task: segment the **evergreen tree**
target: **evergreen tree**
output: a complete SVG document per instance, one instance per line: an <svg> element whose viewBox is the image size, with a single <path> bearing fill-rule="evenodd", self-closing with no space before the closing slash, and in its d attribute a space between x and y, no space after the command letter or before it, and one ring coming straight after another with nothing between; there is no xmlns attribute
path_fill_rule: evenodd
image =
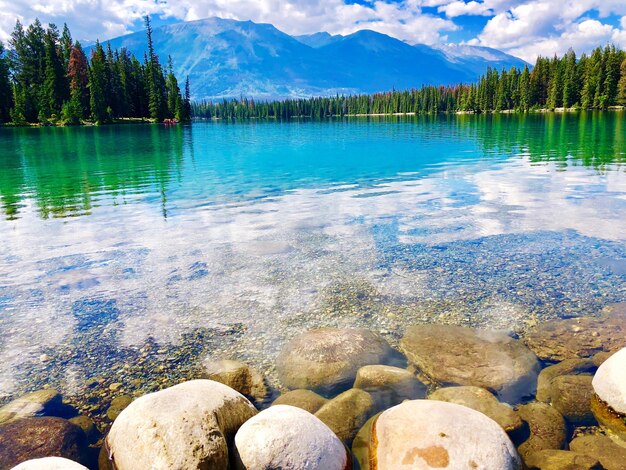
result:
<svg viewBox="0 0 626 470"><path fill-rule="evenodd" d="M89 69L86 56L79 42L76 42L70 52L67 70L67 75L69 80L70 92L70 100L64 109L63 119L70 124L78 124L81 120L89 118Z"/></svg>
<svg viewBox="0 0 626 470"><path fill-rule="evenodd" d="M620 70L621 72L621 77L618 83L618 103L626 107L626 59L625 57L621 64Z"/></svg>
<svg viewBox="0 0 626 470"><path fill-rule="evenodd" d="M8 122L10 119L10 112L13 107L13 95L10 78L10 66L9 59L5 52L3 43L0 40L0 124Z"/></svg>
<svg viewBox="0 0 626 470"><path fill-rule="evenodd" d="M57 46L59 39L58 31L54 25L50 25L45 35L45 58L44 81L40 103L40 115L42 120L48 119L53 115L58 115L61 109L62 104L69 98L69 92L66 80L66 73L63 64L63 59L59 55L59 50Z"/></svg>
<svg viewBox="0 0 626 470"><path fill-rule="evenodd" d="M95 123L103 123L108 122L110 116L107 112L107 104L105 95L106 89L106 59L104 51L100 43L96 41L96 45L91 60L91 64L89 76L90 104L91 112L91 117Z"/></svg>

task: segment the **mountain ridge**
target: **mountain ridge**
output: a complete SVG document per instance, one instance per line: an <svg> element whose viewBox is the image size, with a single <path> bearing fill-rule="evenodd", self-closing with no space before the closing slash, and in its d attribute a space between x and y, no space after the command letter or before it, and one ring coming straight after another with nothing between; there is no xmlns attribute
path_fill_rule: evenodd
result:
<svg viewBox="0 0 626 470"><path fill-rule="evenodd" d="M174 65L174 72L181 81L189 75L192 95L195 100L247 97L258 99L272 99L382 92L392 89L416 88L425 85L446 85L476 80L486 69L487 65L498 68L525 65L523 61L500 51L470 46L442 46L438 48L421 45L412 45L387 35L366 29L347 35L334 35L324 32L301 36L290 36L271 24L240 21L213 17L205 19L159 26L153 29L154 48L164 64L171 55ZM139 58L143 57L147 44L145 32L141 31L104 41L116 49L124 47Z"/></svg>

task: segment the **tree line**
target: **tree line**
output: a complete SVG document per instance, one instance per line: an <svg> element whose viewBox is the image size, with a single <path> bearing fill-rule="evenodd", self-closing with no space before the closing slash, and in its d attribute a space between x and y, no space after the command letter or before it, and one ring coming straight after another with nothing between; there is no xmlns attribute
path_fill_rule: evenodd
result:
<svg viewBox="0 0 626 470"><path fill-rule="evenodd" d="M237 100L203 101L192 104L192 113L195 117L225 119L271 118L287 119L298 117L319 118L337 116L406 113L424 114L465 112L470 113L498 112L508 110L523 112L539 109L571 108L590 109L606 109L611 106L626 105L626 53L611 44L603 48L598 47L589 55L583 54L579 59L571 48L563 57L539 57L532 70L527 66L521 69L515 67L499 71L490 67L474 84L460 84L452 86L424 86L418 89L371 94L264 101L242 98Z"/></svg>
<svg viewBox="0 0 626 470"><path fill-rule="evenodd" d="M91 50L89 60L79 41L73 41L69 28L65 24L62 32L52 23L45 29L38 19L25 28L18 20L11 35L8 51L0 41L0 124L24 125L29 124L78 124L88 121L95 123L108 123L121 118L149 118L160 122L166 119L189 120L191 116L191 105L188 78L182 93L173 71L171 57L165 68L161 65L153 47L150 17L145 17L148 43L148 50L141 61L124 49L112 50L109 42L105 48L99 41Z"/></svg>

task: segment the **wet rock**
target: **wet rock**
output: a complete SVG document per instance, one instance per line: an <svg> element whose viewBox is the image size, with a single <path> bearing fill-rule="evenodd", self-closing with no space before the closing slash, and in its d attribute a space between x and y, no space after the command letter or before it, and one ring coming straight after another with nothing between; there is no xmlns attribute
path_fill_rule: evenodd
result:
<svg viewBox="0 0 626 470"><path fill-rule="evenodd" d="M552 380L561 375L592 375L595 371L597 367L594 362L588 359L577 359L568 359L554 365L544 368L540 373L538 377L536 400L542 402L549 403L551 399L550 389Z"/></svg>
<svg viewBox="0 0 626 470"><path fill-rule="evenodd" d="M208 380L192 380L136 399L115 420L105 441L109 456L113 460L116 470L132 470L143 467L149 461L152 469L188 470L210 468L228 468L229 450L236 432L242 424L257 413L256 409L243 395L220 383Z"/></svg>
<svg viewBox="0 0 626 470"><path fill-rule="evenodd" d="M552 380L550 387L550 393L552 405L555 409L559 411L570 424L577 425L590 425L595 424L595 419L591 409L591 400L593 395L592 380L592 376L586 375L565 375L559 376Z"/></svg>
<svg viewBox="0 0 626 470"><path fill-rule="evenodd" d="M578 437L571 441L569 446L571 450L591 456L599 461L605 470L624 470L626 467L626 447L622 444L618 444L608 437L600 435L589 435Z"/></svg>
<svg viewBox="0 0 626 470"><path fill-rule="evenodd" d="M376 420L382 412L380 412L368 419L358 432L353 441L352 446L352 452L357 465L355 468L359 470L370 470L371 466L370 465L369 451L373 426Z"/></svg>
<svg viewBox="0 0 626 470"><path fill-rule="evenodd" d="M370 394L360 389L350 389L329 401L316 412L315 416L327 425L343 442L350 443L358 431L374 412L374 400Z"/></svg>
<svg viewBox="0 0 626 470"><path fill-rule="evenodd" d="M110 405L106 413L108 418L113 422L125 408L132 403L133 400L131 396L127 395L123 395L116 397L112 400Z"/></svg>
<svg viewBox="0 0 626 470"><path fill-rule="evenodd" d="M421 382L408 370L396 367L384 365L368 365L359 369L354 384L354 388L365 390L373 396L378 409L386 409L400 403L405 400L410 400L424 397L426 393L426 385Z"/></svg>
<svg viewBox="0 0 626 470"><path fill-rule="evenodd" d="M275 405L261 412L244 423L235 435L235 449L236 469L270 469L299 470L315 468L333 470L349 469L349 457L343 444L325 424L313 415L299 408L287 405Z"/></svg>
<svg viewBox="0 0 626 470"><path fill-rule="evenodd" d="M626 349L625 347L605 361L598 369L594 376L592 384L595 394L593 397L591 406L593 413L600 424L607 427L619 436L622 440L626 441Z"/></svg>
<svg viewBox="0 0 626 470"><path fill-rule="evenodd" d="M534 393L540 367L535 355L520 342L500 332L493 332L448 325L420 325L409 328L401 341L401 348L411 363L435 381L443 385L469 385L483 387L495 393L500 400L513 404L519 402L523 397Z"/></svg>
<svg viewBox="0 0 626 470"><path fill-rule="evenodd" d="M542 403L532 403L519 406L517 410L518 414L524 421L528 423L530 431L530 437L517 448L524 459L532 453L537 451L546 450L558 450L563 448L566 443L566 434L567 430L565 421L562 415L555 409L549 405Z"/></svg>
<svg viewBox="0 0 626 470"><path fill-rule="evenodd" d="M31 417L44 416L57 416L62 413L63 408L62 397L56 390L50 389L45 389L29 393L14 400L5 405L0 408L0 424L10 422L18 419Z"/></svg>
<svg viewBox="0 0 626 470"><path fill-rule="evenodd" d="M525 462L529 470L603 470L597 459L585 454L575 452L560 450L543 450L531 453L527 458Z"/></svg>
<svg viewBox="0 0 626 470"><path fill-rule="evenodd" d="M277 372L283 385L291 389L311 389L323 395L331 396L352 387L358 368L372 364L385 364L394 359L394 352L384 339L365 329L345 329L323 328L309 331L295 338L284 346L277 359Z"/></svg>
<svg viewBox="0 0 626 470"><path fill-rule="evenodd" d="M557 361L573 358L588 358L600 352L611 352L616 351L626 346L626 304L618 304L608 309L601 317L582 317L546 322L529 331L525 338L526 345L540 358L544 360Z"/></svg>
<svg viewBox="0 0 626 470"><path fill-rule="evenodd" d="M35 418L24 418L7 423L0 426L0 468L7 469L26 461L51 456L62 457L79 462L85 463L87 458L87 439L82 429L66 420L58 417L39 417Z"/></svg>
<svg viewBox="0 0 626 470"><path fill-rule="evenodd" d="M293 390L281 395L274 401L272 405L288 405L300 408L314 414L329 400L311 391L304 389L300 389L298 390Z"/></svg>
<svg viewBox="0 0 626 470"><path fill-rule="evenodd" d="M461 469L486 468L503 470L512 469L521 469L521 461L510 439L498 424L483 414L461 405L431 400L415 400L404 402L380 414L373 424L368 452L368 459L372 467L380 470L410 468L438 468Z"/></svg>
<svg viewBox="0 0 626 470"><path fill-rule="evenodd" d="M29 460L18 465L11 470L88 470L86 467L74 461L59 457L45 457L43 458Z"/></svg>
<svg viewBox="0 0 626 470"><path fill-rule="evenodd" d="M512 408L499 402L493 394L483 388L470 386L461 386L459 387L451 387L441 388L429 395L428 399L454 403L471 408L484 414L496 422L508 433L513 433L519 430L523 425L522 420Z"/></svg>
<svg viewBox="0 0 626 470"><path fill-rule="evenodd" d="M598 367L614 354L614 352L602 352L595 354L591 359L595 366Z"/></svg>
<svg viewBox="0 0 626 470"><path fill-rule="evenodd" d="M224 384L237 391L245 396L258 402L262 402L268 393L263 376L255 369L239 361L229 360L208 360L203 363L203 378L213 380Z"/></svg>
<svg viewBox="0 0 626 470"><path fill-rule="evenodd" d="M91 418L87 416L82 415L69 419L70 422L80 427L83 431L87 437L89 443L93 443L97 441L100 437L100 433L97 428L94 422Z"/></svg>

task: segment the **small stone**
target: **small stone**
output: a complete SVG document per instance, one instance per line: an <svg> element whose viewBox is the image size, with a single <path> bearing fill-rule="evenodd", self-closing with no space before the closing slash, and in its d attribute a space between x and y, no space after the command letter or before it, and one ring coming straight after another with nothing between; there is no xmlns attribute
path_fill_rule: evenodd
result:
<svg viewBox="0 0 626 470"><path fill-rule="evenodd" d="M531 453L527 456L525 463L530 470L602 470L598 459L582 453L560 450L542 450Z"/></svg>
<svg viewBox="0 0 626 470"><path fill-rule="evenodd" d="M44 363L50 361L50 357L46 354L41 354L39 358L40 362Z"/></svg>
<svg viewBox="0 0 626 470"><path fill-rule="evenodd" d="M592 377L588 375L561 375L552 380L550 387L550 393L553 407L559 411L570 424L577 425L593 425L596 421L591 410L591 401L593 394L592 381Z"/></svg>
<svg viewBox="0 0 626 470"><path fill-rule="evenodd" d="M123 384L121 383L113 383L109 385L109 390L113 392L116 392L121 389L121 388Z"/></svg>
<svg viewBox="0 0 626 470"><path fill-rule="evenodd" d="M509 434L517 431L521 428L523 424L522 420L512 408L499 402L493 394L483 388L468 386L461 386L459 387L450 387L438 389L429 396L428 399L454 403L471 408L484 414L496 422Z"/></svg>
<svg viewBox="0 0 626 470"><path fill-rule="evenodd" d="M302 470L317 468L327 470L346 470L350 468L350 460L344 446L334 433L321 421L311 414L299 408L287 405L275 405L261 412L247 421L240 427L235 436L235 451L236 469L262 469Z"/></svg>
<svg viewBox="0 0 626 470"><path fill-rule="evenodd" d="M624 470L626 467L626 447L624 443L618 444L608 437L600 435L588 435L578 437L571 441L569 446L572 451L586 454L598 460L605 470Z"/></svg>
<svg viewBox="0 0 626 470"><path fill-rule="evenodd" d="M268 393L263 376L256 370L241 362L232 360L221 360L217 361L208 359L204 363L203 379L205 378L222 383L232 388L247 397L251 398L257 402L263 402Z"/></svg>
<svg viewBox="0 0 626 470"><path fill-rule="evenodd" d="M113 422L125 408L132 403L133 400L131 396L127 395L122 395L113 399L107 411L107 417Z"/></svg>
<svg viewBox="0 0 626 470"><path fill-rule="evenodd" d="M519 406L517 411L522 420L528 423L530 430L530 437L518 447L519 454L524 458L534 452L542 450L558 450L564 448L566 441L566 434L567 430L565 421L562 415L555 409L549 405L537 402Z"/></svg>
<svg viewBox="0 0 626 470"><path fill-rule="evenodd" d="M329 401L317 411L315 415L331 429L341 440L349 445L358 431L373 413L374 409L374 400L370 394L360 389L350 389Z"/></svg>
<svg viewBox="0 0 626 470"><path fill-rule="evenodd" d="M400 403L405 400L410 400L424 397L426 392L426 385L421 382L408 370L396 367L384 365L367 365L358 370L354 384L354 388L358 388L366 391L372 395L375 401L376 408L381 410L386 409Z"/></svg>
<svg viewBox="0 0 626 470"><path fill-rule="evenodd" d="M297 407L305 410L313 414L317 412L329 400L311 391L304 389L300 389L294 390L281 395L273 402L272 406L277 405L288 405Z"/></svg>
<svg viewBox="0 0 626 470"><path fill-rule="evenodd" d="M591 360L587 359L568 359L554 365L544 368L540 373L538 377L536 400L547 403L551 402L550 389L551 383L553 379L561 375L592 375L597 368Z"/></svg>
<svg viewBox="0 0 626 470"><path fill-rule="evenodd" d="M29 460L18 465L11 470L89 470L84 466L71 460L60 457L45 457L43 458Z"/></svg>
<svg viewBox="0 0 626 470"><path fill-rule="evenodd" d="M22 396L8 403L0 408L0 424L7 423L22 418L44 416L53 416L61 414L64 407L61 396L55 389L45 389L33 392Z"/></svg>

